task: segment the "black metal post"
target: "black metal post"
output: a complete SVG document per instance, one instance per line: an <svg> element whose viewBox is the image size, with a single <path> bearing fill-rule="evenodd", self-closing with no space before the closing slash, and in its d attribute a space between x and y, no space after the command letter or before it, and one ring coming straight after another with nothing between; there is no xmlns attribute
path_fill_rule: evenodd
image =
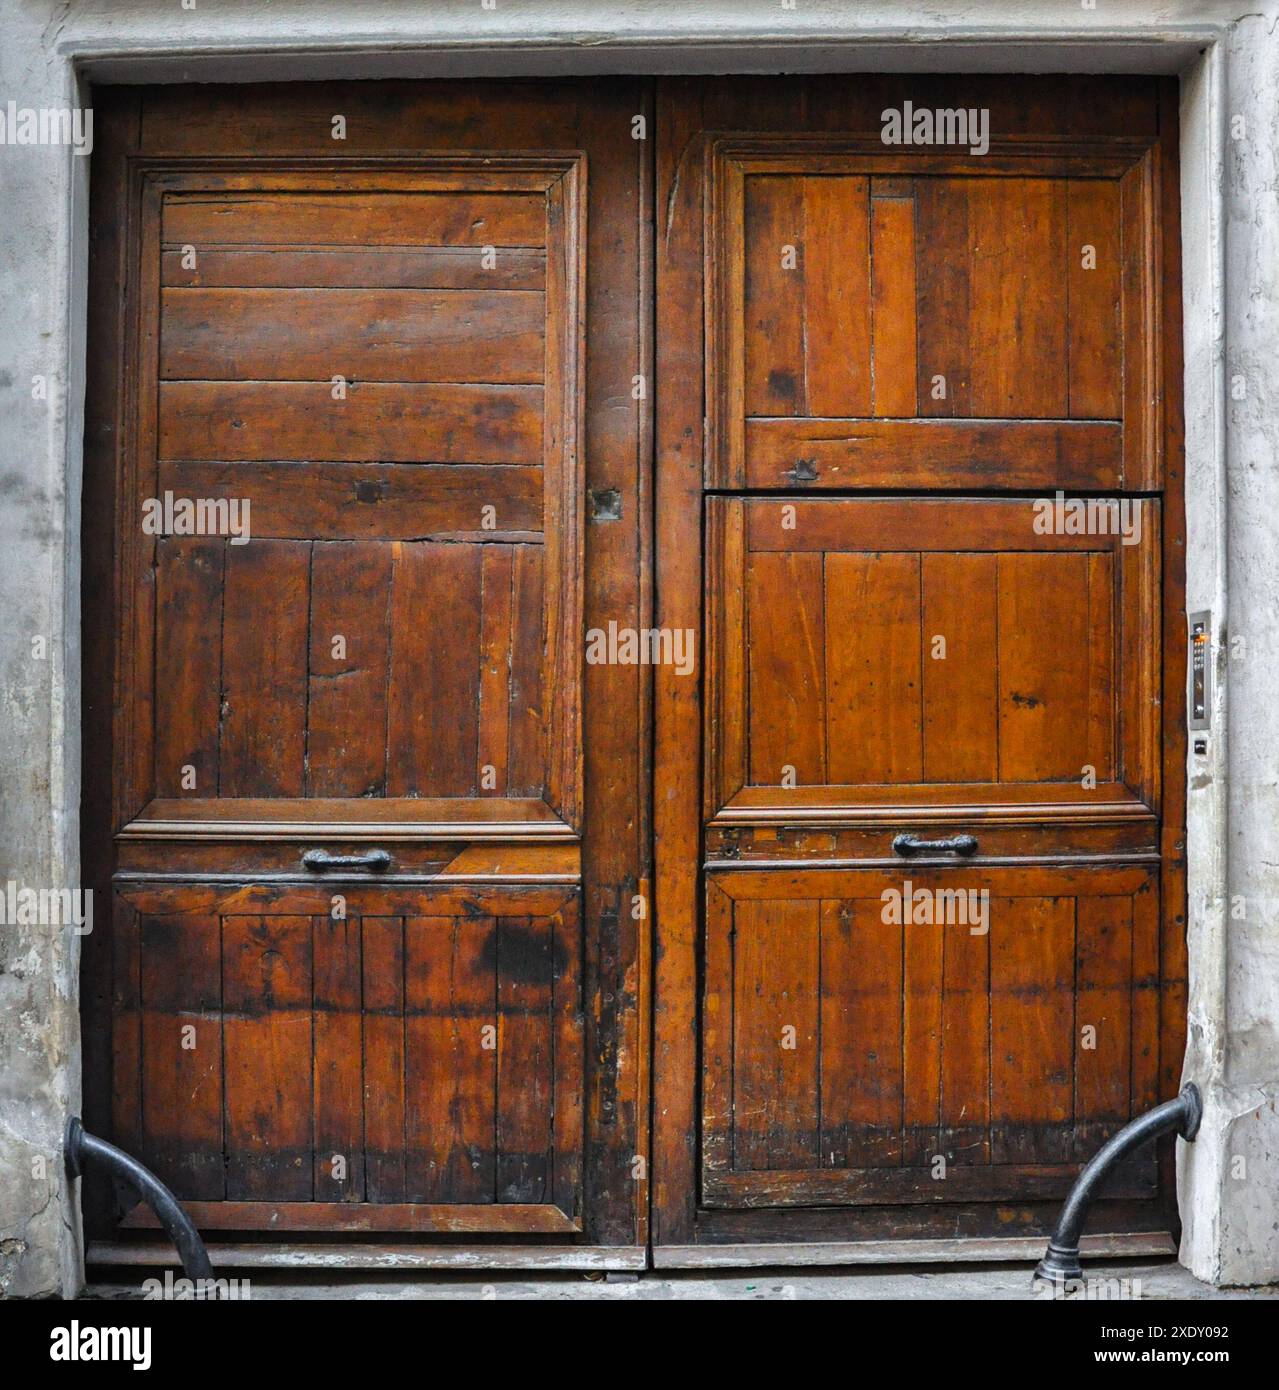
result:
<svg viewBox="0 0 1279 1390"><path fill-rule="evenodd" d="M215 1277L203 1240L190 1218L171 1191L146 1167L119 1148L85 1131L79 1116L68 1121L64 1147L67 1169L72 1177L81 1177L86 1159L98 1161L116 1177L128 1183L151 1208L177 1249L184 1273L189 1279L213 1281Z"/></svg>
<svg viewBox="0 0 1279 1390"><path fill-rule="evenodd" d="M1195 1083L1186 1083L1177 1099L1161 1104L1135 1119L1113 1136L1084 1167L1068 1195L1043 1258L1036 1267L1034 1280L1043 1279L1058 1284L1082 1279L1083 1273L1079 1257L1082 1232L1092 1203L1111 1168L1123 1158L1149 1140L1174 1131L1187 1142L1193 1142L1202 1119L1203 1107L1200 1093Z"/></svg>

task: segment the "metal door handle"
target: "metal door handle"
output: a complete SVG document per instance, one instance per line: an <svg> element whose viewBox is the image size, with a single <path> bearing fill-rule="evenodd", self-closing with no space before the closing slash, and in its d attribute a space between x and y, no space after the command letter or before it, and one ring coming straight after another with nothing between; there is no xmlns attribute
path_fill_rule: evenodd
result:
<svg viewBox="0 0 1279 1390"><path fill-rule="evenodd" d="M362 854L346 855L330 854L326 849L309 849L302 857L302 864L306 869L318 872L330 869L344 869L361 868L373 871L384 871L392 865L392 856L384 849L374 849Z"/></svg>
<svg viewBox="0 0 1279 1390"><path fill-rule="evenodd" d="M966 857L974 854L978 847L976 837L966 834L932 840L922 839L907 833L900 833L893 839L892 848L897 854L907 857L920 853L948 853Z"/></svg>

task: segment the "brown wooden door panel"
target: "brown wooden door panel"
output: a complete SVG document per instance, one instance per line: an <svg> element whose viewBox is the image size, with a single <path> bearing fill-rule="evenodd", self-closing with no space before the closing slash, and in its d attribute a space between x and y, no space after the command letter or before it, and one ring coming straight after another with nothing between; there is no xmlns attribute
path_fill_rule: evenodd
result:
<svg viewBox="0 0 1279 1390"><path fill-rule="evenodd" d="M196 804L218 798L550 798L549 750L543 716L543 545L537 544L362 540L278 540L260 536L244 547L221 539L161 538L156 548L157 664L164 690L189 690L190 703L166 700L155 730L157 794ZM348 482L348 506L360 506ZM192 651L200 655L194 670L186 665Z"/></svg>
<svg viewBox="0 0 1279 1390"><path fill-rule="evenodd" d="M1105 1138L1158 1098L1159 893L1157 868L978 867L968 869L731 870L712 874L707 887L703 1119L703 1197L712 1206L951 1201L1057 1196ZM1150 1195L1154 1170L1148 1157L1128 1169L1126 1195Z"/></svg>
<svg viewBox="0 0 1279 1390"><path fill-rule="evenodd" d="M708 398L714 403L709 484L758 488L928 486L1109 488L1139 485L1154 474L1143 358L1122 352L1123 339L1151 331L1148 298L1152 271L1145 154L1045 159L1042 175L1022 156L991 154L974 174L956 154L872 152L856 141L778 137L713 140L709 152L712 317L706 357Z"/></svg>
<svg viewBox="0 0 1279 1390"><path fill-rule="evenodd" d="M647 670L583 667L583 627L647 625L647 401L631 395L636 372L648 373L651 144L633 138L632 121L652 108L648 83L586 83L348 83L101 90L104 137L95 153L90 385L86 437L86 544L84 872L120 912L85 950L86 1124L156 1165L207 1230L274 1233L278 1241L362 1231L411 1238L505 1235L510 1244L634 1246L642 1241L647 1188L631 1165L647 1147L646 1002L649 916L631 915L648 882ZM93 1240L135 1239L146 1219L89 1176L85 1221ZM616 499L603 526L587 526L589 493Z"/></svg>
<svg viewBox="0 0 1279 1390"><path fill-rule="evenodd" d="M1079 1164L1134 1113L1176 1090L1184 932L1183 534L1179 402L1175 91L1159 83L900 76L672 81L659 92L658 382L702 380L703 393L658 390L659 622L675 628L705 622L701 691L656 672L659 957L655 1049L655 1231L664 1245L1045 1231ZM882 919L880 891L909 878L931 904L957 883L988 895L990 931ZM1162 1223L1171 1191L1169 1165L1143 1156L1114 1188L1116 1231ZM989 148L942 136L891 142L884 121L907 107L932 119L989 116Z"/></svg>
<svg viewBox="0 0 1279 1390"><path fill-rule="evenodd" d="M136 646L125 651L125 719L133 721L133 787L119 786L118 819L215 821L221 801L244 800L240 822L288 822L311 797L350 801L336 819L358 824L374 799L400 800L402 821L483 823L486 800L507 802L507 820L576 827L580 803L578 629L582 608L578 361L584 193L580 158L564 154L498 165L459 154L420 172L240 170L219 177L160 169L144 173L139 253L145 290L137 351L155 400L141 405L134 496L121 496L126 563L138 577ZM421 288L435 278L470 287Z"/></svg>
<svg viewBox="0 0 1279 1390"><path fill-rule="evenodd" d="M567 1232L581 1228L582 1024L580 899L575 889L363 888L340 884L310 887L125 887L118 892L114 986L116 1016L115 1131L126 1148L153 1168L211 1229Z"/></svg>
<svg viewBox="0 0 1279 1390"><path fill-rule="evenodd" d="M906 178L768 173L746 176L744 192L745 409L748 417L1119 419L1121 227L1119 181L1058 178ZM1099 274L1087 280L1073 272L1093 245ZM949 281L939 285L928 269L942 251ZM1089 313L1069 301L1087 288ZM969 292L961 296L954 281L962 279ZM998 264L999 276L980 273Z"/></svg>
<svg viewBox="0 0 1279 1390"><path fill-rule="evenodd" d="M708 544L720 552L707 614L716 665L707 709L708 815L724 818L852 820L961 799L978 817L990 806L1038 818L1152 814L1157 806L1157 705L1146 675L1152 658L1135 639L1153 640L1158 609L1159 506L1147 500L1125 502L1134 531L1104 535L1043 533L1044 504L1013 499L719 499L708 500Z"/></svg>

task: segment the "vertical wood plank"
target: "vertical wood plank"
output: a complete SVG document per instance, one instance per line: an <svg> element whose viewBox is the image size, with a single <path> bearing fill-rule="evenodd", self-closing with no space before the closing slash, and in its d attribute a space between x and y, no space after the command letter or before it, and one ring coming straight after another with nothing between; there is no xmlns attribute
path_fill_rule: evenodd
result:
<svg viewBox="0 0 1279 1390"><path fill-rule="evenodd" d="M552 1003L554 1032L553 1177L550 1198L567 1214L582 1217L581 1180L581 1160L583 1144L584 1076L584 1027L581 970L582 944L579 899L575 896L550 918L551 958L555 974Z"/></svg>
<svg viewBox="0 0 1279 1390"><path fill-rule="evenodd" d="M497 1069L497 1199L509 1202L542 1202L550 1199L552 1117L554 1101L551 1008L554 971L550 925L546 918L502 917L496 925L498 1036Z"/></svg>
<svg viewBox="0 0 1279 1390"><path fill-rule="evenodd" d="M713 815L748 782L749 730L743 714L748 708L748 616L746 585L746 505L742 498L708 498L706 521L706 547L709 635L704 663L704 689L707 708L716 712L707 742L706 815Z"/></svg>
<svg viewBox="0 0 1279 1390"><path fill-rule="evenodd" d="M989 917L984 935L970 917L969 923L957 922L936 928L943 936L943 970L941 1012L941 1067L940 1144L949 1164L967 1165L989 1163L990 1075ZM981 889L980 875L967 875L963 888Z"/></svg>
<svg viewBox="0 0 1279 1390"><path fill-rule="evenodd" d="M921 417L967 417L975 413L972 407L971 274L968 180L928 177L915 180L917 246L924 249L917 259L918 407Z"/></svg>
<svg viewBox="0 0 1279 1390"><path fill-rule="evenodd" d="M1167 696L1159 710L1163 717L1150 717L1152 698L1164 669L1163 633L1155 615L1161 611L1162 523L1160 502L1153 499L1135 499L1133 507L1141 537L1140 544L1120 545L1112 559L1120 571L1118 585L1125 632L1141 631L1142 641L1125 642L1116 657L1119 663L1118 679L1114 682L1119 713L1118 738L1126 780L1157 813L1161 810L1163 793L1160 741L1168 729ZM1169 660L1179 650L1184 655L1186 639L1184 617L1176 634L1171 635ZM1185 784L1180 769L1172 780Z"/></svg>
<svg viewBox="0 0 1279 1390"><path fill-rule="evenodd" d="M363 1032L361 1006L361 931L357 920L323 915L312 918L314 1041L313 1083L315 1149L313 1187L317 1201L361 1201L364 1191L364 1133L362 1091Z"/></svg>
<svg viewBox="0 0 1279 1390"><path fill-rule="evenodd" d="M1075 1093L1073 1158L1085 1162L1129 1117L1131 1081L1132 971L1132 899L1120 896L1080 896L1077 901L1075 1044Z"/></svg>
<svg viewBox="0 0 1279 1390"><path fill-rule="evenodd" d="M922 773L922 719L920 558L917 554L831 553L825 556L825 659L827 674L827 735L829 780L835 783L918 782Z"/></svg>
<svg viewBox="0 0 1279 1390"><path fill-rule="evenodd" d="M223 701L219 793L224 797L294 797L303 795L304 780L310 550L309 542L256 539L246 546L226 546L226 580L222 638Z"/></svg>
<svg viewBox="0 0 1279 1390"><path fill-rule="evenodd" d="M223 1037L218 917L206 914L185 914L170 917L144 916L140 923L141 1077L142 1157L181 1199L219 1200L224 1194L222 1165Z"/></svg>
<svg viewBox="0 0 1279 1390"><path fill-rule="evenodd" d="M687 776L702 744L702 691L667 667L654 672L654 794L652 802L655 898L662 905L654 955L652 1236L655 1243L684 1243L694 1238L698 1151L689 1138L697 1124L698 1054L696 1039L700 941L700 796L695 777ZM697 381L705 374L704 203L706 188L701 134L708 87L697 78L672 78L657 89L656 191L657 231L655 242L656 298L663 325L655 343L657 379ZM663 461L654 478L655 568L664 578L654 593L654 620L666 628L695 627L703 620L705 594L702 544L705 408L697 393L660 391L654 403L655 453Z"/></svg>
<svg viewBox="0 0 1279 1390"><path fill-rule="evenodd" d="M819 902L805 900L738 901L735 914L734 1051L734 1109L735 1169L740 1170L810 1169L819 1166Z"/></svg>
<svg viewBox="0 0 1279 1390"><path fill-rule="evenodd" d="M991 898L990 907L991 1058L992 1163L1059 1163L1069 1161L1073 1090L1074 1028L1075 900L1071 898Z"/></svg>
<svg viewBox="0 0 1279 1390"><path fill-rule="evenodd" d="M1114 635L1115 605L1113 558L1109 553L1092 552L1087 555L1087 628L1088 656L1086 696L1087 702L1086 761L1097 769L1098 783L1115 779L1117 775L1115 743L1118 724L1114 675L1116 664Z"/></svg>
<svg viewBox="0 0 1279 1390"><path fill-rule="evenodd" d="M226 1192L229 1199L293 1201L313 1198L313 989L311 919L303 916L274 915L266 916L229 916L223 919L223 955L226 1158Z"/></svg>
<svg viewBox="0 0 1279 1390"><path fill-rule="evenodd" d="M546 789L547 743L543 688L543 547L535 545L514 546L512 574L511 654L509 708L510 713L507 794L511 796L542 796Z"/></svg>
<svg viewBox="0 0 1279 1390"><path fill-rule="evenodd" d="M818 553L751 553L747 563L747 603L749 630L749 762L751 782L756 785L780 785L787 768L793 768L796 785L821 784L827 777L823 707L826 692L823 632L822 556Z"/></svg>
<svg viewBox="0 0 1279 1390"><path fill-rule="evenodd" d="M1159 1033L1160 1011L1159 880L1152 875L1133 896L1131 902L1132 941L1131 1112L1135 1116L1160 1101ZM1174 964L1172 970L1174 999L1185 987Z"/></svg>
<svg viewBox="0 0 1279 1390"><path fill-rule="evenodd" d="M111 1118L116 1142L130 1152L141 1152L143 1145L142 1090L143 1053L142 1048L142 1003L141 926L139 914L128 902L117 896L113 899L113 916L111 970Z"/></svg>
<svg viewBox="0 0 1279 1390"><path fill-rule="evenodd" d="M803 179L803 285L804 303L803 361L806 414L814 416L867 416L871 406L871 342L868 226L868 179L860 177L808 177Z"/></svg>
<svg viewBox="0 0 1279 1390"><path fill-rule="evenodd" d="M495 1190L495 1114L497 1035L493 918L469 917L411 917L405 919L406 1157L406 1200L425 1202L492 1202Z"/></svg>
<svg viewBox="0 0 1279 1390"><path fill-rule="evenodd" d="M510 745L512 670L512 552L510 547L491 544L482 546L478 761L480 790L502 795L508 784Z"/></svg>
<svg viewBox="0 0 1279 1390"><path fill-rule="evenodd" d="M364 1064L364 1116L366 1199L370 1202L402 1202L405 1198L405 1066L404 925L399 917L364 917L361 922L363 960Z"/></svg>
<svg viewBox="0 0 1279 1390"><path fill-rule="evenodd" d="M874 416L912 418L918 414L916 290L915 204L912 198L875 198L871 199L873 363Z"/></svg>
<svg viewBox="0 0 1279 1390"><path fill-rule="evenodd" d="M156 542L155 682L158 699L155 735L155 795L166 797L217 795L218 782L222 619L225 540L165 537Z"/></svg>
<svg viewBox="0 0 1279 1390"><path fill-rule="evenodd" d="M476 752L478 741L481 591L481 558L478 547L432 542L396 543L393 583L387 769L390 796L452 797L476 795L478 787Z"/></svg>
<svg viewBox="0 0 1279 1390"><path fill-rule="evenodd" d="M306 793L318 797L360 797L384 794L386 782L386 716L391 550L384 542L316 542L312 557Z"/></svg>
<svg viewBox="0 0 1279 1390"><path fill-rule="evenodd" d="M996 557L989 554L932 553L922 556L922 626L923 780L931 782L994 782L998 780L998 713L996 593ZM945 639L944 656L933 654L942 650L934 645L938 637Z"/></svg>
<svg viewBox="0 0 1279 1390"><path fill-rule="evenodd" d="M942 929L934 925L909 921L900 928L903 944L902 1053L903 1098L902 1102L903 1162L906 1166L930 1167L942 1151L940 1135L941 1094L943 955ZM904 877L900 891L905 895L909 891Z"/></svg>
<svg viewBox="0 0 1279 1390"><path fill-rule="evenodd" d="M725 1172L734 1166L735 1123L734 1118L735 1013L735 939L734 924L735 904L716 878L707 878L706 889L703 1001L700 1046L702 1085L702 1157L705 1170Z"/></svg>
<svg viewBox="0 0 1279 1390"><path fill-rule="evenodd" d="M1060 418L1067 414L1065 229L1065 187L1060 179L987 179L969 201L971 270L970 281L971 414L977 418Z"/></svg>
<svg viewBox="0 0 1279 1390"><path fill-rule="evenodd" d="M821 1167L897 1166L902 1159L902 927L883 921L883 905L878 897L821 903Z"/></svg>
<svg viewBox="0 0 1279 1390"><path fill-rule="evenodd" d="M777 417L803 415L807 408L803 377L804 355L804 288L805 262L804 180L791 176L764 176L747 178L745 188L745 296L744 300L745 414Z"/></svg>
<svg viewBox="0 0 1279 1390"><path fill-rule="evenodd" d="M1123 259L1122 268L1123 415L1124 485L1133 489L1154 488L1160 483L1163 441L1160 435L1156 382L1160 379L1157 360L1156 293L1153 271L1155 254L1152 212L1152 163L1149 154L1128 170L1120 182Z"/></svg>
<svg viewBox="0 0 1279 1390"><path fill-rule="evenodd" d="M1088 563L1085 554L1038 554L1004 553L998 557L999 762L1003 781L1079 780L1088 761L1090 644L1098 635L1088 633Z"/></svg>
<svg viewBox="0 0 1279 1390"><path fill-rule="evenodd" d="M1076 419L1119 419L1123 408L1123 342L1121 334L1121 266L1122 256L1119 185L1112 180L1069 179L1066 184L1068 209L1067 262L1069 397L1069 416Z"/></svg>

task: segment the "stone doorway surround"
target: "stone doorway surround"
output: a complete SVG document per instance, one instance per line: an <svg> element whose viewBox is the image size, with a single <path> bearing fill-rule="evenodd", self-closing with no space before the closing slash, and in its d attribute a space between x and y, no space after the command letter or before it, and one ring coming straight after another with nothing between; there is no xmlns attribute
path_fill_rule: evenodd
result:
<svg viewBox="0 0 1279 1390"><path fill-rule="evenodd" d="M1225 1286L1279 1281L1279 709L1271 688L1279 620L1279 200L1279 4L1221 0L1019 0L1018 4L871 0L853 9L834 0L644 1L614 10L579 0L496 2L373 0L356 8L329 0L183 6L171 0L15 0L0 16L0 109L91 105L94 83L770 72L948 71L1172 73L1180 75L1189 611L1212 610L1215 682L1206 754L1189 754L1189 1033L1185 1075L1203 1089L1207 1112L1197 1144L1178 1147L1183 1262L1198 1278ZM0 884L66 889L79 883L80 540L83 528L106 523L81 514L89 162L64 147L0 146L0 344L0 486L7 526L0 564ZM77 1193L63 1175L60 1149L66 1117L80 1109L78 936L64 927L0 925L0 1291L12 1296L73 1295L84 1281Z"/></svg>

